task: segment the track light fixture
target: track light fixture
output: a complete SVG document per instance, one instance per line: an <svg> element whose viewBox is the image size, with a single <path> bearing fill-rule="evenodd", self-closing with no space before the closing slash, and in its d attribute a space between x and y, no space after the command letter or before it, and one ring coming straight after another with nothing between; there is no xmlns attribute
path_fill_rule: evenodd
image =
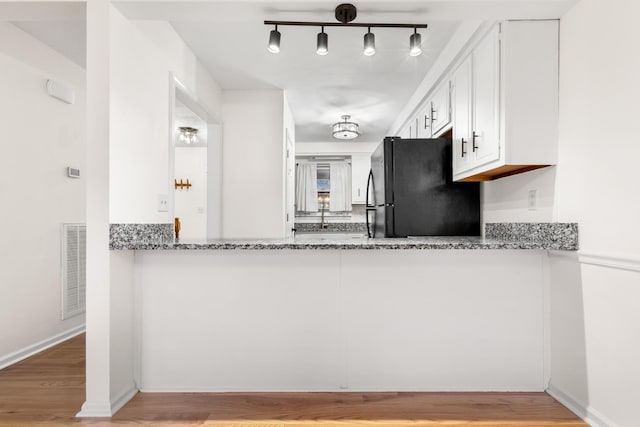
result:
<svg viewBox="0 0 640 427"><path fill-rule="evenodd" d="M374 34L370 32L370 26L367 33L364 36L364 48L363 53L367 56L371 56L375 54L375 38Z"/></svg>
<svg viewBox="0 0 640 427"><path fill-rule="evenodd" d="M275 53L279 53L280 49L280 41L281 35L277 28L279 27L275 24L275 29L270 32L268 47L269 52Z"/></svg>
<svg viewBox="0 0 640 427"><path fill-rule="evenodd" d="M316 53L319 55L327 55L328 53L328 35L324 32L324 28L323 26L321 32L317 34L317 48Z"/></svg>
<svg viewBox="0 0 640 427"><path fill-rule="evenodd" d="M415 33L410 36L410 48L409 52L410 56L417 56L421 54L422 53L421 44L421 35L418 33L416 28L414 28L414 32Z"/></svg>
<svg viewBox="0 0 640 427"><path fill-rule="evenodd" d="M370 28L413 28L414 32L410 37L410 56L417 56L422 53L421 44L421 36L417 31L418 28L428 28L427 24L404 24L382 23L355 23L351 22L357 17L357 10L355 6L351 4L341 4L335 8L335 17L340 22L313 22L291 21L264 21L264 25L274 25L275 29L270 32L268 50L273 53L278 53L280 50L280 34L278 31L278 25L299 26L310 26L321 27L321 31L317 36L317 54L325 56L328 52L328 35L324 32L324 27L361 27L368 28L367 32L364 36L364 48L363 53L368 56L375 55L375 37Z"/></svg>

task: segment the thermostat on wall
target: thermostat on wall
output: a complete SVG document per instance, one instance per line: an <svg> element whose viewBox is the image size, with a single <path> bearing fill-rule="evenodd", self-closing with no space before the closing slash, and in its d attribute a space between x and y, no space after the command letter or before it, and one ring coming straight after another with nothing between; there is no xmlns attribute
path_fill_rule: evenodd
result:
<svg viewBox="0 0 640 427"><path fill-rule="evenodd" d="M69 167L68 166L67 171L68 177L73 178L80 178L80 170L75 168Z"/></svg>

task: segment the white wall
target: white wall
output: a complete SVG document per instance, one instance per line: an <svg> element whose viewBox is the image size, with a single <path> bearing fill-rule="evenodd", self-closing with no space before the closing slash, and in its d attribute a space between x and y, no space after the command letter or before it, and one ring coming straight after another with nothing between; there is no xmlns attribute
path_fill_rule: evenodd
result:
<svg viewBox="0 0 640 427"><path fill-rule="evenodd" d="M640 57L637 53L640 33L636 20L640 13L640 3L634 0L582 0L561 19L560 71L560 142L556 192L558 220L579 222L581 255L577 258L558 258L552 265L552 351L551 389L588 417L595 426L636 426L639 418L637 404L640 400L640 313L637 306L640 299L640 196L637 177L637 161L640 156L636 118L640 117L640 84Z"/></svg>
<svg viewBox="0 0 640 427"><path fill-rule="evenodd" d="M283 201L285 196L284 169L285 146L284 125L284 92L279 90L223 91L223 238L275 238L284 237L285 214Z"/></svg>
<svg viewBox="0 0 640 427"><path fill-rule="evenodd" d="M188 188L177 189L174 194L175 216L180 218L181 224L180 239L198 238L203 239L207 237L207 217L206 213L207 203L207 147L175 147L175 178L184 182L188 179L192 186Z"/></svg>
<svg viewBox="0 0 640 427"><path fill-rule="evenodd" d="M87 348L87 394L80 415L88 417L109 416L119 409L136 391L133 375L133 314L131 310L133 295L129 292L133 277L133 256L118 257L108 251L108 222L137 223L171 223L168 213L157 213L157 195L173 192L173 176L169 176L169 152L172 133L169 128L170 104L173 100L171 75L175 75L201 102L219 113L220 89L215 81L205 73L195 57L167 23L157 22L129 22L107 0L97 1L87 4L88 133L90 141L88 155L91 168L87 200L88 239Z"/></svg>
<svg viewBox="0 0 640 427"><path fill-rule="evenodd" d="M296 144L296 155L325 154L327 155L332 154L371 153L372 153L382 141L378 142L368 143L338 142L332 141L331 142L311 143L300 143Z"/></svg>
<svg viewBox="0 0 640 427"><path fill-rule="evenodd" d="M110 80L111 98L110 153L111 159L110 182L110 218L112 223L159 223L174 222L167 212L157 212L157 199L159 194L167 194L174 189L170 184L174 180L169 175L169 149L170 73L174 74L188 89L214 118L221 115L221 88L203 69L193 54L167 22L128 21L116 9L111 8L111 71Z"/></svg>
<svg viewBox="0 0 640 427"><path fill-rule="evenodd" d="M140 314L141 336L141 391L197 391L444 390L497 390L542 391L546 384L544 364L547 338L544 317L546 281L543 272L547 256L540 251L302 251L296 250L258 251L139 251L135 258L140 296L135 311Z"/></svg>
<svg viewBox="0 0 640 427"><path fill-rule="evenodd" d="M482 218L484 223L491 222L550 222L556 220L555 203L555 192L556 166L536 170L491 181L481 183L482 197ZM528 197L531 190L536 190L535 207L530 210Z"/></svg>
<svg viewBox="0 0 640 427"><path fill-rule="evenodd" d="M0 257L3 261L0 271L0 367L16 361L70 333L78 332L85 322L85 315L80 315L61 322L61 223L85 221L85 173L86 135L85 74L83 69L9 23L0 22L0 118L2 133L2 153L0 157L0 192L2 196L1 223L5 229L0 244ZM46 90L46 82L50 78L72 85L76 93L75 105L66 104L49 96ZM81 179L71 179L66 176L67 165L81 169Z"/></svg>
<svg viewBox="0 0 640 427"><path fill-rule="evenodd" d="M285 92L283 102L283 119L284 123L283 144L284 149L283 180L284 189L283 190L283 211L286 215L283 237L292 237L295 222L295 149L296 143L295 122L293 116L287 97Z"/></svg>

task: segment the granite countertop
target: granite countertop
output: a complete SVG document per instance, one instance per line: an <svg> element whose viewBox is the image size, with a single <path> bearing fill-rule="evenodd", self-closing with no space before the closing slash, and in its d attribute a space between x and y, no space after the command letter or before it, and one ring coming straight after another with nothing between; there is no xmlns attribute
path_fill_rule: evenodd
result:
<svg viewBox="0 0 640 427"><path fill-rule="evenodd" d="M154 224L154 234L149 237L143 235L144 225L136 224L112 224L110 249L115 250L290 250L315 250L324 249L357 250L400 250L415 249L450 250L461 249L466 250L533 249L578 251L577 223L494 223L485 225L485 237L426 237L392 238L343 237L311 238L268 239L174 240L169 233L158 232L158 224Z"/></svg>
<svg viewBox="0 0 640 427"><path fill-rule="evenodd" d="M367 231L365 222L329 222L325 223L323 228L320 223L316 222L308 223L310 222L296 222L294 226L296 233L319 232L346 232L359 233L357 232L366 233Z"/></svg>

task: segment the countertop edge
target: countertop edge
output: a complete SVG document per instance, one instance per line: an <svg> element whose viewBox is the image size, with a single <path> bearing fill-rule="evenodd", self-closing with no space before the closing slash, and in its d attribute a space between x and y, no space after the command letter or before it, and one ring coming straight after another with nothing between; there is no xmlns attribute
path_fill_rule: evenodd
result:
<svg viewBox="0 0 640 427"><path fill-rule="evenodd" d="M183 241L173 239L169 229L170 224L151 224L148 229L152 232L147 234L145 224L111 224L110 250L140 250L144 251L157 250L536 250L575 251L579 250L578 237L578 225L574 223L489 223L485 225L486 237L462 237L450 236L370 239L366 238L349 239L331 238L243 239Z"/></svg>

